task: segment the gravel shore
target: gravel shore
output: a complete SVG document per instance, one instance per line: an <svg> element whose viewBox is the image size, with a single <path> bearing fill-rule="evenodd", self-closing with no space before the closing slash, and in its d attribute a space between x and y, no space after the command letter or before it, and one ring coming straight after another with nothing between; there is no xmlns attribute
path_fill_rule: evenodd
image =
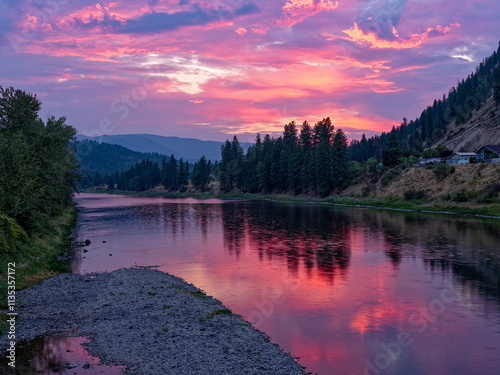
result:
<svg viewBox="0 0 500 375"><path fill-rule="evenodd" d="M100 357L104 363L119 363L127 366L127 374L267 374L304 374L302 367L263 334L239 316L233 314L220 302L179 278L153 269L131 268L106 273L82 275L64 274L17 293L19 319L16 328L18 340L30 340L37 336L65 334L69 336L86 336L90 338L87 349L93 356Z"/></svg>

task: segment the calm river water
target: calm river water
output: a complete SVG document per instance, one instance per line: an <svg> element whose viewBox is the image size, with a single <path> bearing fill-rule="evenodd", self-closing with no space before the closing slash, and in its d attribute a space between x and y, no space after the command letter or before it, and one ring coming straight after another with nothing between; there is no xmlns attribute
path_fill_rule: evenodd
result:
<svg viewBox="0 0 500 375"><path fill-rule="evenodd" d="M87 253L78 254L72 266L76 273L108 271L131 266L158 266L160 270L183 278L216 298L270 336L272 340L299 358L308 371L320 374L471 375L491 375L500 373L500 221L442 215L434 215L263 201L226 201L214 199L175 199L97 194L80 194L76 198L80 211L78 238L92 240Z"/></svg>

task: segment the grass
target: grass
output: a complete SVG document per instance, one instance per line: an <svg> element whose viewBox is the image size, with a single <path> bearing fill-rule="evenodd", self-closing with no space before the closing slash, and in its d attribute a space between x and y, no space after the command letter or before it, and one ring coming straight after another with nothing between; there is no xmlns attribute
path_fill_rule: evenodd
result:
<svg viewBox="0 0 500 375"><path fill-rule="evenodd" d="M206 294L202 291L198 290L194 291L190 290L187 288L181 285L172 284L172 287L175 288L181 292L186 295L190 295L194 297L199 299L203 299L206 298Z"/></svg>
<svg viewBox="0 0 500 375"><path fill-rule="evenodd" d="M205 318L208 319L212 319L216 316L230 316L232 315L232 311L228 309L218 309L213 311Z"/></svg>
<svg viewBox="0 0 500 375"><path fill-rule="evenodd" d="M0 256L0 274L2 281L0 288L1 299L0 302L0 309L4 310L8 307L6 298L7 292L7 285L6 280L8 263L15 262L15 271L16 291L20 290L39 283L44 280L56 276L61 273L68 272L68 268L66 264L58 259L61 255L65 254L68 248L69 244L68 238L77 220L77 210L74 206L65 211L62 215L56 218L48 218L43 224L42 230L29 236L21 236L14 241L9 243L8 251L4 251ZM0 314L0 331L6 328L6 315ZM1 233L9 233L7 227L7 231Z"/></svg>

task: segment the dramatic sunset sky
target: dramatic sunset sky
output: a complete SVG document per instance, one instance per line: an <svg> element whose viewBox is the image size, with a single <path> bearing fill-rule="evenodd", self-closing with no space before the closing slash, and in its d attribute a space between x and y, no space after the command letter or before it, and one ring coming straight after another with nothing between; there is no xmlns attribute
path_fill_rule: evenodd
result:
<svg viewBox="0 0 500 375"><path fill-rule="evenodd" d="M85 135L144 133L197 138L207 140L223 140L236 133L241 141L253 141L256 132L278 134L290 120L315 122L328 116L352 138L389 130L403 118L414 119L435 98L439 98L497 48L500 37L500 3L496 0L275 0L143 0L90 1L86 0L3 0L0 4L0 85L20 88L37 94L43 103L43 115L67 116L67 121Z"/></svg>

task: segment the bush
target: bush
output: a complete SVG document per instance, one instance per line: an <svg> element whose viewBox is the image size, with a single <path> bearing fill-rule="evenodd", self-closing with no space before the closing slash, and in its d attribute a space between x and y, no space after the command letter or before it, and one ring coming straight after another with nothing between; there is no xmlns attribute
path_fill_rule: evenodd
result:
<svg viewBox="0 0 500 375"><path fill-rule="evenodd" d="M382 177L381 181L383 186L385 187L386 186L393 180L400 176L401 172L402 172L402 168L396 167L396 168L388 170Z"/></svg>
<svg viewBox="0 0 500 375"><path fill-rule="evenodd" d="M500 183L491 183L493 184L489 184L484 190L484 196L489 199L491 200L492 199L498 197L498 196L500 192Z"/></svg>
<svg viewBox="0 0 500 375"><path fill-rule="evenodd" d="M454 194L452 200L454 202L460 203L469 201L469 198L467 192L466 193L465 189Z"/></svg>
<svg viewBox="0 0 500 375"><path fill-rule="evenodd" d="M451 173L451 167L448 165L444 163L439 163L433 168L433 172L437 179L440 180L444 179L447 176ZM455 170L453 167L453 171Z"/></svg>
<svg viewBox="0 0 500 375"><path fill-rule="evenodd" d="M183 184L181 184L179 188L179 192L182 193L186 192L187 190L187 186Z"/></svg>
<svg viewBox="0 0 500 375"><path fill-rule="evenodd" d="M416 190L412 188L404 192L404 196L405 200L419 200L425 197L425 192L422 190Z"/></svg>
<svg viewBox="0 0 500 375"><path fill-rule="evenodd" d="M371 173L376 173L379 162L375 159L373 158L369 158L365 165L368 172Z"/></svg>
<svg viewBox="0 0 500 375"><path fill-rule="evenodd" d="M480 196L476 199L477 203L487 204L488 203L492 203L494 201L492 197L491 198L488 194L484 194Z"/></svg>

